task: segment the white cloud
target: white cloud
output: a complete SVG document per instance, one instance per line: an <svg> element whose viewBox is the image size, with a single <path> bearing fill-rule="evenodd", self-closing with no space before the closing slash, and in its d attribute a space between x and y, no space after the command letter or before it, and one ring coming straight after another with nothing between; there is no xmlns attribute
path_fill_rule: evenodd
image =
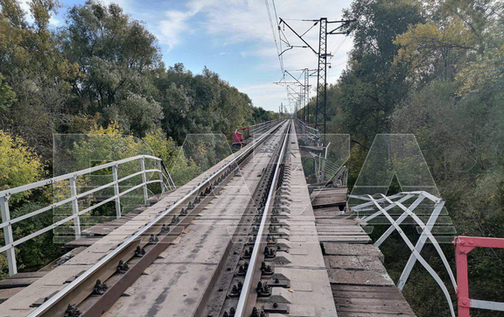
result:
<svg viewBox="0 0 504 317"><path fill-rule="evenodd" d="M257 41L273 45L273 37L265 3L264 1L252 0L188 0L185 10L167 11L167 19L163 20L163 25L170 25L173 29L163 31L169 33L171 38L180 36L181 33L187 30L187 21L199 13L203 14L206 18L201 24L206 33L217 35L225 35L226 44L247 41ZM304 18L319 18L322 14L337 18L341 17L341 10L349 4L350 0L336 2L332 0L311 0L309 4L302 0L276 0L279 16L299 19ZM317 40L317 27L307 36L311 40ZM291 22L298 27L309 27L310 23ZM268 1L271 9L271 0ZM272 18L275 18L272 10Z"/></svg>
<svg viewBox="0 0 504 317"><path fill-rule="evenodd" d="M187 22L193 16L192 12L172 11L167 11L166 14L167 19L161 21L159 27L160 28L159 33L160 35L159 40L163 43L168 45L170 49L179 44L183 32L189 29Z"/></svg>
<svg viewBox="0 0 504 317"><path fill-rule="evenodd" d="M193 32L205 33L215 39L216 46L224 46L239 43L247 43L247 49L238 53L244 58L258 57L260 61L255 67L255 71L262 72L266 71L270 74L276 70L280 80L281 74L267 8L263 0L188 0L182 9L166 11L154 32L158 37L161 43L166 45L171 49L182 43L185 36ZM297 19L317 19L324 15L330 19L341 19L342 10L350 5L351 0L312 0L308 2L304 0L274 0L280 17L286 19L289 24L301 34L314 23L297 21ZM242 87L243 91L249 94L256 105L268 108L275 108L285 96L285 89L268 82L254 86ZM344 68L347 57L347 53L351 48L353 42L349 39L342 43L343 35L330 36L328 43L328 49L340 48L331 61L332 68L328 70L328 83L334 83ZM285 69L294 70L307 67L316 69L317 63L316 55L311 50L296 48L283 53ZM315 25L305 36L306 40L317 50L319 25ZM302 45L301 41L291 32L286 27L285 32L291 45ZM277 22L271 5L273 0L267 0L270 5L274 28ZM271 92L275 97L266 96L265 91ZM260 93L256 93L257 86L264 90Z"/></svg>
<svg viewBox="0 0 504 317"><path fill-rule="evenodd" d="M158 36L161 43L168 45L170 49L171 49L180 43L183 33L190 31L191 29L188 24L189 20L206 8L213 5L216 1L212 0L190 0L186 5L186 10L170 10L165 12L165 17L159 23L158 28L155 32Z"/></svg>
<svg viewBox="0 0 504 317"><path fill-rule="evenodd" d="M202 30L222 41L221 46L243 42L256 44L250 50L239 52L243 58L260 57L261 61L256 67L256 71L273 71L277 68L279 80L281 75L271 27L265 2L256 0L191 0L187 5L187 11L179 11L180 18L176 15L171 17L171 22L163 25L171 28L163 31L170 35L164 39L171 48L180 42L181 33L187 32L187 22L198 13L204 16ZM310 28L314 23L297 21L295 19L317 19L324 15L330 19L341 19L342 9L350 6L351 0L338 1L328 0L310 0L309 4L302 0L275 0L279 16L287 20L290 25L300 33ZM257 85L241 87L252 99L257 106L273 109L286 97L285 89L268 82ZM331 67L328 71L328 82L334 84L345 66L347 58L347 53L352 47L351 38L344 41L342 34L329 37L328 48L334 50L339 47L335 55L331 60ZM317 61L315 54L309 49L292 49L283 54L285 69L294 70L307 67L316 69ZM318 51L318 36L319 26L315 25L305 36L306 40L314 49ZM286 27L285 32L291 45L304 45L292 32L290 32ZM269 0L273 21L276 28L276 23L270 0Z"/></svg>
<svg viewBox="0 0 504 317"><path fill-rule="evenodd" d="M115 4L119 5L125 12L132 12L133 6L132 0L99 0L106 5Z"/></svg>
<svg viewBox="0 0 504 317"><path fill-rule="evenodd" d="M271 110L279 110L273 107L279 107L280 103L273 103L279 100L285 104L289 103L283 98L286 98L286 91L284 87L270 83L265 83L261 84L243 86L237 88L241 91L247 94L252 100L255 106L260 106L266 109ZM271 106L274 104L275 106Z"/></svg>
<svg viewBox="0 0 504 317"><path fill-rule="evenodd" d="M19 1L19 6L20 4L21 9L27 13L29 13L30 8L29 1L27 0L21 0L23 1Z"/></svg>
<svg viewBox="0 0 504 317"><path fill-rule="evenodd" d="M30 1L28 0L22 0L18 2L21 8L26 14L26 19L29 23L33 23L34 21L32 15L31 17L30 8Z"/></svg>
<svg viewBox="0 0 504 317"><path fill-rule="evenodd" d="M55 17L53 16L52 15L49 21L50 24L57 27L58 26L61 24L61 21Z"/></svg>

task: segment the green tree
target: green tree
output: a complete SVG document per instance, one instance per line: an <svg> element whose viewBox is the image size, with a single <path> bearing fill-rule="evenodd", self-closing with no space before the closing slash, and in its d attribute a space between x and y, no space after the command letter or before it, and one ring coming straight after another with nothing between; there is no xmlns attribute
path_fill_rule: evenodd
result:
<svg viewBox="0 0 504 317"><path fill-rule="evenodd" d="M22 138L13 136L7 132L0 130L0 190L4 190L27 184L38 180L42 173L42 164L40 159L26 143ZM13 195L10 200L13 203L18 202L29 195L29 192L24 192L19 194Z"/></svg>
<svg viewBox="0 0 504 317"><path fill-rule="evenodd" d="M30 12L34 20L33 25L27 22L23 11L16 0L0 0L0 76L2 76L0 92L3 96L8 91L8 107L3 106L0 115L1 128L10 130L14 133L21 136L46 160L51 157L51 146L52 136L65 114L70 92L69 79L73 78L77 72L76 65L69 63L63 56L58 47L58 42L53 33L48 27L49 17L58 7L58 2L50 0L34 0L30 2Z"/></svg>
<svg viewBox="0 0 504 317"><path fill-rule="evenodd" d="M162 122L163 129L180 144L185 140L185 136L189 133L201 133L219 132L229 136L236 128L252 121L253 107L250 98L219 78L217 74L205 68L203 74L194 76L191 72L186 70L182 64L176 64L166 70L159 70L155 83L158 90L158 98L164 111L164 118Z"/></svg>
<svg viewBox="0 0 504 317"><path fill-rule="evenodd" d="M352 133L350 172L350 185L359 171L371 141L376 133L385 132L415 134L457 230L457 234L483 236L503 237L504 165L504 100L503 43L504 10L502 2L489 0L402 1L398 0L355 0L345 16L359 19L351 28L355 38L355 45L346 70L337 83L328 89L328 101L330 118L329 131ZM479 256L470 259L472 297L499 301L503 295L502 253L477 251ZM433 296L432 281L426 272L420 269L414 271L404 293L418 316L447 316L446 303ZM383 249L388 269L392 276L398 276L405 261L396 250L402 243L392 238ZM428 246L423 254L439 273L443 268ZM445 254L453 261L453 248L446 246ZM495 312L480 311L477 316L495 316Z"/></svg>
<svg viewBox="0 0 504 317"><path fill-rule="evenodd" d="M252 115L253 121L252 123L255 124L276 119L279 115L272 111L268 111L260 107L258 108L256 107L252 110L254 111Z"/></svg>
<svg viewBox="0 0 504 317"><path fill-rule="evenodd" d="M15 100L16 95L12 88L9 85L4 79L4 78L0 73L0 112L4 112L8 111L8 110Z"/></svg>
<svg viewBox="0 0 504 317"><path fill-rule="evenodd" d="M148 133L143 139L147 146L153 151L154 155L162 159L168 172L169 172L176 185L180 186L185 184L204 171L200 167L196 165L195 162L186 158L183 152L173 139L169 138L167 139L161 129L157 129Z"/></svg>
<svg viewBox="0 0 504 317"><path fill-rule="evenodd" d="M26 143L22 138L12 136L10 133L0 130L0 190L4 190L24 185L39 180L43 172L41 160ZM11 219L23 214L24 210L19 208L22 202L30 196L30 191L20 193L10 196L9 202L11 209ZM0 255L0 279L7 277L8 269L5 252ZM28 249L23 248L21 252L22 257L19 261L21 268L26 263L36 259L36 257L28 256L23 252ZM37 221L25 221L22 225L15 228L15 236L23 232L27 222L32 227ZM0 241L3 241L3 233L0 233ZM36 253L35 249L42 250L41 248L33 248Z"/></svg>
<svg viewBox="0 0 504 317"><path fill-rule="evenodd" d="M162 110L158 102L154 99L155 89L152 78L154 69L160 67L160 56L155 37L147 31L140 21L131 19L118 5L114 4L107 6L94 1L88 1L83 5L77 5L71 8L68 13L68 24L61 36L66 57L72 62L78 64L81 75L74 80L72 84L75 97L71 105L75 113L93 114L98 113L102 114L103 124L112 121L118 122L122 128L139 136L143 136L150 129L154 128L162 117Z"/></svg>
<svg viewBox="0 0 504 317"><path fill-rule="evenodd" d="M400 47L394 63L408 65L411 77L423 77L427 76L436 78L453 79L464 59L467 58L469 53L476 51L476 39L473 33L472 34L459 19L453 21L449 21L446 27L432 22L414 25L405 33L398 36L394 43Z"/></svg>
<svg viewBox="0 0 504 317"><path fill-rule="evenodd" d="M349 31L354 35L354 48L351 52L349 66L343 73L337 86L330 89L336 93L329 103L339 105L345 114L345 124L343 128L364 146L369 146L368 142L372 141L376 133L386 132L390 130L389 118L395 107L407 94L409 86L405 80L406 76L406 69L392 64L398 48L394 43L396 36L407 31L409 25L422 21L421 11L422 7L417 1L409 0L356 0L352 4L350 9L345 11L345 18L358 20L350 25Z"/></svg>

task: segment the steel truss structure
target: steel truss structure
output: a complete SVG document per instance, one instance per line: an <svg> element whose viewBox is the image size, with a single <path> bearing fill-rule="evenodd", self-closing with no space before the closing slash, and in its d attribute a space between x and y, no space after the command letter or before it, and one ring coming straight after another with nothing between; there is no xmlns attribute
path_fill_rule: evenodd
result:
<svg viewBox="0 0 504 317"><path fill-rule="evenodd" d="M416 191L412 192L402 192L395 195L387 196L380 194L378 199L370 195L350 195L349 198L366 201L366 202L350 208L354 212L371 212L371 214L361 219L365 223L379 216L384 216L389 223L390 221L390 226L375 243L378 248L393 232L397 231L405 243L412 252L397 284L398 289L403 289L417 261L427 270L437 283L443 292L447 300L452 317L455 317L455 313L453 303L448 289L442 280L436 272L420 254L427 240L431 242L441 259L445 267L451 281L454 290L457 290L457 282L450 266L438 242L431 232L436 223L445 203L442 199L424 191ZM422 232L415 245L399 226L409 217L421 228ZM426 224L413 212L418 208L425 199L433 204L433 210ZM403 213L396 219L390 215L390 211L395 208L400 208ZM405 206L406 202L415 199L409 206Z"/></svg>

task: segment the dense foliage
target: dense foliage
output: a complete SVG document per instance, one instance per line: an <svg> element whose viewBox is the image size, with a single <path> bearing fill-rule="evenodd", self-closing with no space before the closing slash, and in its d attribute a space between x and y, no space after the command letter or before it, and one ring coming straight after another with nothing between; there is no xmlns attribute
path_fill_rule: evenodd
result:
<svg viewBox="0 0 504 317"><path fill-rule="evenodd" d="M27 184L37 180L40 176L42 172L42 165L39 158L29 149L21 138L14 138L7 133L0 131L0 190L4 190L15 187ZM19 195L16 195L11 198L12 202L16 202L24 198L29 193L24 193Z"/></svg>
<svg viewBox="0 0 504 317"><path fill-rule="evenodd" d="M53 0L32 1L30 5L33 23L29 23L17 0L0 0L0 127L22 137L47 161L51 158L53 133L85 133L96 123L105 127L114 120L127 133L141 138L156 128L162 128L166 136L171 137L180 145L188 133L222 132L227 136L236 127L268 118L268 112L253 107L250 99L206 68L201 75L194 75L181 64L166 68L162 62L156 38L148 32L142 22L132 19L115 3L107 6L91 0L82 5L75 5L68 10L66 24L56 29L49 27L49 16L59 8L58 2Z"/></svg>
<svg viewBox="0 0 504 317"><path fill-rule="evenodd" d="M249 125L271 119L272 113L253 107L251 100L206 67L201 74L195 75L179 64L167 68L162 62L157 40L146 28L143 22L131 18L116 4L107 5L91 0L82 5L73 5L66 13L66 23L56 29L49 25L50 16L62 7L57 0L29 0L30 20L22 9L19 0L0 0L0 190L25 184L50 176L49 170L61 174L89 167L90 162L95 165L138 154L151 154L161 157L178 185L184 184L203 170L180 149L187 135L217 132L229 137L236 127ZM21 246L18 251L18 267L32 270L53 257L58 246L51 243L53 231ZM13 217L30 212L68 195L68 183L58 188L49 188L27 195L11 198L11 212ZM51 223L58 217L49 212L36 219L24 221L15 228L15 237L21 237ZM97 185L111 177L110 171L103 171L103 175L93 175L78 185L84 188ZM111 193L101 192L78 203L89 203ZM113 207L106 204L95 213L113 214ZM0 279L6 270L4 254L0 254ZM62 210L60 216L68 215L69 210ZM44 243L52 247L41 248Z"/></svg>
<svg viewBox="0 0 504 317"><path fill-rule="evenodd" d="M503 2L491 0L448 0L434 1L404 0L355 0L345 14L346 18L358 20L349 28L354 38L354 47L350 54L350 61L338 82L328 89L328 111L331 117L327 132L350 133L352 141L350 182L354 182L376 133L412 133L416 135L443 198L447 200L447 208L457 230L457 234L464 235L504 237L504 22ZM471 294L473 298L501 301L504 293L504 255L498 251L478 252L470 260ZM446 302L427 272L418 266L404 292L419 316L448 316ZM407 258L401 255L410 253L398 239L384 246L388 267L394 277L398 277ZM443 269L434 252L428 247L423 253L440 273ZM473 311L472 316L498 316L497 312ZM442 246L453 264L454 248L450 245Z"/></svg>

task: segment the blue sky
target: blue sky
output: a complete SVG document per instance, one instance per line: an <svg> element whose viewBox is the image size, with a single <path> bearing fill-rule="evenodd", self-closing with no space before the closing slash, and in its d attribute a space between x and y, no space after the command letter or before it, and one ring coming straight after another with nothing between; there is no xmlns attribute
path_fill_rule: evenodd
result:
<svg viewBox="0 0 504 317"><path fill-rule="evenodd" d="M165 64L170 65L181 61L193 73L201 73L204 66L218 73L225 80L250 96L254 104L270 110L277 110L281 102L288 104L285 87L273 84L282 77L266 4L267 2L274 16L272 0L107 0L104 3L117 3L135 19L143 20L148 30L158 38ZM343 8L348 8L352 0L274 0L279 17L290 19L286 21L302 33L311 26L311 22L301 22L294 19L317 19L323 16L333 19L341 18ZM331 61L332 68L328 71L328 79L331 83L336 81L345 66L348 53L352 45L352 39L340 35L331 37L327 46L335 54ZM317 62L315 54L307 49L294 49L283 54L285 69L292 71L306 67L315 68ZM60 0L63 6L57 16L52 17L52 24L59 27L64 23L66 9L75 4L83 4L86 0ZM314 27L306 36L309 42L316 47L318 40L318 28ZM295 36L287 31L286 35L291 43L296 45ZM315 85L314 76L310 84ZM311 96L315 95L312 88Z"/></svg>

